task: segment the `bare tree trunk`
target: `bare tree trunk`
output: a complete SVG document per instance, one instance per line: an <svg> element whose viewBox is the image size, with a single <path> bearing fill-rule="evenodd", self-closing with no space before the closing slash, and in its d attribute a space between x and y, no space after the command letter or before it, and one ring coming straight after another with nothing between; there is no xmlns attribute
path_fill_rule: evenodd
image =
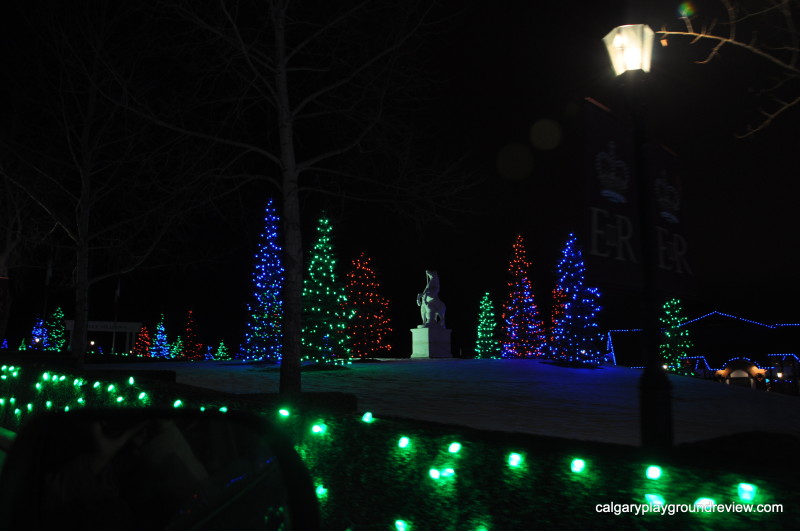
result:
<svg viewBox="0 0 800 531"><path fill-rule="evenodd" d="M8 275L8 269L4 264L0 266L0 343L5 337L8 320L10 313L11 298L10 291L10 283ZM1 257L0 260L5 261L5 257Z"/></svg>
<svg viewBox="0 0 800 531"><path fill-rule="evenodd" d="M76 255L75 290L75 307L74 324L71 337L71 351L78 368L82 368L84 364L88 341L89 284L88 277L88 246L85 240L79 243Z"/></svg>
<svg viewBox="0 0 800 531"><path fill-rule="evenodd" d="M302 322L302 291L303 287L302 270L303 259L299 201L298 171L293 139L294 132L292 112L290 106L285 38L286 4L274 8L275 26L275 47L276 65L275 78L278 100L278 107L281 169L282 173L285 272L284 297L285 305L284 328L284 340L280 374L279 393L284 394L293 394L301 392L301 369L302 348L301 344Z"/></svg>
<svg viewBox="0 0 800 531"><path fill-rule="evenodd" d="M74 325L71 338L71 351L79 369L84 365L88 344L89 296L89 244L88 239L90 208L79 204L78 209L78 225L76 247L76 266L74 283L75 295L75 306ZM85 182L82 194L85 199L88 195L88 182Z"/></svg>

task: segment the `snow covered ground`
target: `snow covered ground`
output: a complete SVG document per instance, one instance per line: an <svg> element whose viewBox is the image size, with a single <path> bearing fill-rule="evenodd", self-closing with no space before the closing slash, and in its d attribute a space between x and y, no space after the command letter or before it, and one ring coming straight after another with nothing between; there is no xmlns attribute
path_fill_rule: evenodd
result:
<svg viewBox="0 0 800 531"><path fill-rule="evenodd" d="M526 360L403 359L350 365L347 370L303 373L303 391L338 391L356 394L360 411L370 411L376 416L392 416L460 425L489 430L527 433L632 445L639 445L638 381L642 371L623 367L605 366L597 370L564 368L543 362ZM675 443L690 442L748 431L788 433L800 438L800 398L721 384L688 377L672 376ZM176 363L114 365L119 368L175 370L178 383L240 394L278 392L278 372L265 370L264 366L222 362Z"/></svg>

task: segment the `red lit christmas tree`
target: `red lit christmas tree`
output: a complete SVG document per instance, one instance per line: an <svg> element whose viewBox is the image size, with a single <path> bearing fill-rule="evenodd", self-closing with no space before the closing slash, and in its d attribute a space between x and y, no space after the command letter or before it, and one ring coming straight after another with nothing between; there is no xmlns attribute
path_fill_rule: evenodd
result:
<svg viewBox="0 0 800 531"><path fill-rule="evenodd" d="M502 341L502 358L523 358L541 356L545 348L545 334L535 301L529 274L530 264L527 260L523 237L519 234L513 246L512 257L509 264L508 270L510 277L508 284L509 291L507 299L504 304L502 318L504 325L504 337Z"/></svg>
<svg viewBox="0 0 800 531"><path fill-rule="evenodd" d="M151 340L147 326L142 326L139 330L137 334L133 349L133 355L139 357L151 357Z"/></svg>
<svg viewBox="0 0 800 531"><path fill-rule="evenodd" d="M187 316L186 324L184 333L183 348L183 354L186 359L196 361L204 359L204 348L200 341L196 331L196 325L194 320L193 311L189 309Z"/></svg>
<svg viewBox="0 0 800 531"><path fill-rule="evenodd" d="M388 307L388 301L381 293L381 287L376 274L371 264L371 259L362 252L359 257L352 261L353 269L347 274L345 290L346 295L345 314L348 318L347 325L347 335L350 339L351 354L355 357L379 357L388 356L391 351L391 346L388 342L388 335L392 330L390 323Z"/></svg>

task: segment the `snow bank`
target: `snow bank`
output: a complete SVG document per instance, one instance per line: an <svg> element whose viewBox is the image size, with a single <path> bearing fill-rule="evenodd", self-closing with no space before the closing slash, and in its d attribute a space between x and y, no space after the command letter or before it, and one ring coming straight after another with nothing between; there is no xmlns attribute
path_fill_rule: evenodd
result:
<svg viewBox="0 0 800 531"><path fill-rule="evenodd" d="M303 373L303 391L336 391L356 394L360 411L370 411L377 417L384 415L452 424L497 431L518 432L632 445L639 445L638 382L642 371L609 365L598 369L577 369L561 367L544 362L528 360L404 359L350 365L347 370ZM721 384L689 377L670 375L673 391L675 442L680 444L753 430L791 434L800 438L800 398ZM240 394L277 392L279 373L263 366L221 362L132 364L126 367L176 370L178 383Z"/></svg>

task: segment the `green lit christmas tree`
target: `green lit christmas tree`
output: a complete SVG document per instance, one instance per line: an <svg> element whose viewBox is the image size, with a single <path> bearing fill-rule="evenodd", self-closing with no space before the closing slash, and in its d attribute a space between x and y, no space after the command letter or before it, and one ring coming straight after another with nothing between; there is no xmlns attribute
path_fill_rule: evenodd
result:
<svg viewBox="0 0 800 531"><path fill-rule="evenodd" d="M347 321L344 309L346 298L343 286L337 278L335 253L331 238L332 227L329 219L324 216L319 220L317 231L317 239L312 249L308 265L308 269L303 288L303 322L302 341L305 358L318 360L346 358L350 356L346 331Z"/></svg>
<svg viewBox="0 0 800 531"><path fill-rule="evenodd" d="M66 350L66 329L63 311L59 306L51 315L46 324L47 333L44 339L44 350L58 352Z"/></svg>
<svg viewBox="0 0 800 531"><path fill-rule="evenodd" d="M598 289L586 286L585 277L586 268L574 234L570 234L562 250L562 257L556 268L557 281L554 289L549 342L549 354L554 359L572 364L595 366L600 363L602 356L602 337L597 319L600 310L599 299L600 295Z"/></svg>
<svg viewBox="0 0 800 531"><path fill-rule="evenodd" d="M174 341L169 345L170 357L174 359L183 359L185 354L184 349L184 341L182 336L178 335Z"/></svg>
<svg viewBox="0 0 800 531"><path fill-rule="evenodd" d="M545 334L535 301L532 286L529 275L530 264L527 260L523 237L521 235L516 238L508 268L510 279L508 283L509 293L503 307L504 335L502 342L502 358L525 358L542 356L545 349Z"/></svg>
<svg viewBox="0 0 800 531"><path fill-rule="evenodd" d="M676 298L672 298L663 305L663 313L660 319L663 332L660 348L660 354L668 370L680 372L684 372L681 364L680 359L689 355L693 344L690 337L690 330L683 325L689 319L683 316L682 302Z"/></svg>
<svg viewBox="0 0 800 531"><path fill-rule="evenodd" d="M498 325L494 305L491 300L490 295L487 291L480 300L475 351L476 358L494 358L498 357L499 351L499 342L497 338L498 330Z"/></svg>
<svg viewBox="0 0 800 531"><path fill-rule="evenodd" d="M265 358L277 360L281 358L282 335L284 270L282 263L282 251L279 240L278 228L280 221L273 205L272 200L268 200L264 216L264 227L261 234L255 259L253 275L253 298L247 307L249 316L243 342L236 357L242 359L261 359Z"/></svg>
<svg viewBox="0 0 800 531"><path fill-rule="evenodd" d="M213 360L219 360L226 361L231 359L231 357L228 348L225 344L224 341L220 341L220 342L215 351L213 355Z"/></svg>
<svg viewBox="0 0 800 531"><path fill-rule="evenodd" d="M388 342L388 335L392 330L389 317L388 300L381 294L381 286L376 273L371 264L371 259L362 252L359 257L352 261L353 269L347 274L345 312L348 317L346 331L350 341L351 354L355 357L384 357L391 354L391 346Z"/></svg>

